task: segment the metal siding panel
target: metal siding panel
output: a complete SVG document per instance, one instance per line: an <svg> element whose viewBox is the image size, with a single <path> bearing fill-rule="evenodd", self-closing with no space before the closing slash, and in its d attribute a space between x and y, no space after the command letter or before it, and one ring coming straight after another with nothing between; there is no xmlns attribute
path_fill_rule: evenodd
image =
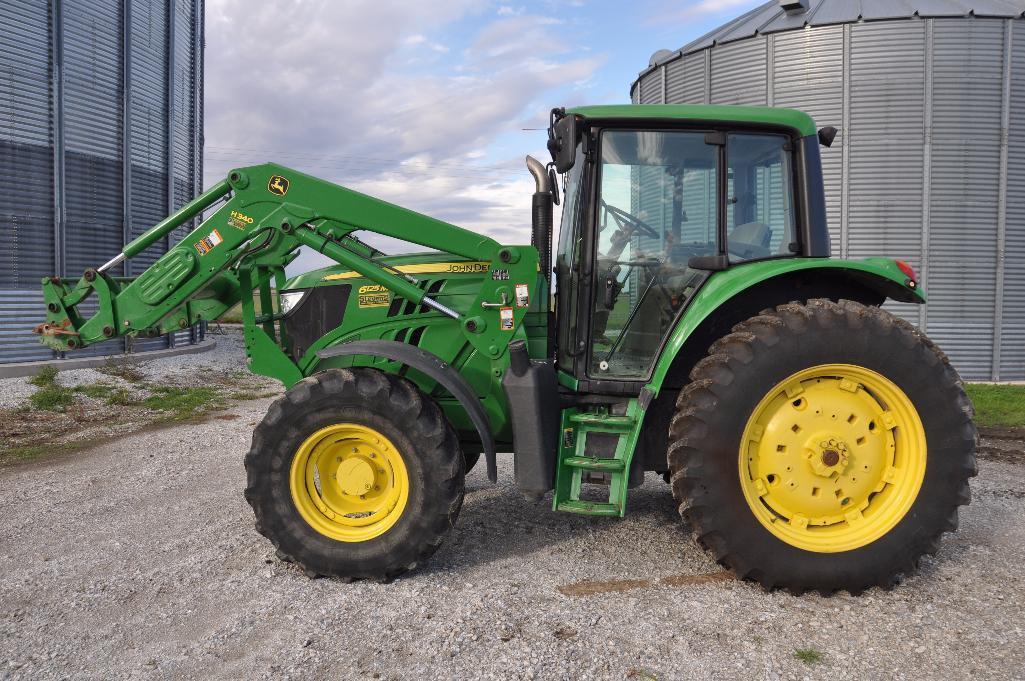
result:
<svg viewBox="0 0 1025 681"><path fill-rule="evenodd" d="M20 190L0 195L0 230L4 254L0 258L0 362L47 359L53 355L28 330L44 318L39 278L54 273L53 154L51 123L51 20L48 0L11 0L0 14L0 30L5 37L0 46L0 172L6 177L17 176ZM119 0L64 0L64 84L67 276L76 277L86 266L95 266L117 252L122 244L122 49L121 4ZM135 237L167 215L167 82L167 0L125 0L131 3L131 103L127 123L133 141L131 158L133 194L130 208L131 234ZM199 0L176 0L175 11L178 39L175 46L180 88L173 94L180 117L173 122L176 157L176 197L178 205L192 199L198 185L202 102L196 100L201 84L196 61L200 38L194 23ZM123 343L119 339L76 352L74 357L119 353ZM137 260L136 273L155 260L163 250L159 245ZM168 347L168 337L136 342L136 350ZM189 343L190 332L178 332L178 343ZM93 300L80 307L87 314L96 308Z"/></svg>
<svg viewBox="0 0 1025 681"><path fill-rule="evenodd" d="M45 322L45 305L42 292L39 288L32 290L0 290L0 362L19 362L45 360L53 357L53 352L41 344L38 337L30 332L33 325Z"/></svg>
<svg viewBox="0 0 1025 681"><path fill-rule="evenodd" d="M123 241L122 183L121 84L120 8L117 0L80 1L64 3L65 42L64 47L65 79L64 93L65 136L66 276L74 277L89 267L98 266L120 251Z"/></svg>
<svg viewBox="0 0 1025 681"><path fill-rule="evenodd" d="M1025 120L1025 22L1015 21L1013 25L1010 94L1010 125L1008 135L1007 203L1005 237L1005 261L1003 299L1003 322L1001 328L1000 376L1002 380L1025 380L1025 128L1018 123Z"/></svg>
<svg viewBox="0 0 1025 681"><path fill-rule="evenodd" d="M129 115L132 140L131 158L133 187L130 210L130 233L133 238L140 235L167 215L167 69L167 18L166 5L145 0L132 0L131 110ZM166 250L161 240L131 261L132 272L138 273L153 263Z"/></svg>
<svg viewBox="0 0 1025 681"><path fill-rule="evenodd" d="M704 102L704 53L697 53L666 63L666 87L667 93L666 102L672 104L699 104Z"/></svg>
<svg viewBox="0 0 1025 681"><path fill-rule="evenodd" d="M933 31L933 97L929 242L928 331L937 339L960 371L971 377L986 378L991 368L993 331L998 191L999 184L1003 46L1003 22L999 20L936 19Z"/></svg>
<svg viewBox="0 0 1025 681"><path fill-rule="evenodd" d="M717 47L711 51L711 103L730 105L766 105L766 46L764 37L757 37Z"/></svg>
<svg viewBox="0 0 1025 681"><path fill-rule="evenodd" d="M0 29L5 37L0 46L0 177L17 178L19 190L0 192L0 241L3 245L0 261L0 288L36 288L41 277L53 274L54 256L53 215L53 156L50 123L50 63L49 4L47 0L18 0L7 4L0 16Z"/></svg>
<svg viewBox="0 0 1025 681"><path fill-rule="evenodd" d="M638 104L654 104L661 103L661 71L656 69L645 76L640 82Z"/></svg>
<svg viewBox="0 0 1025 681"><path fill-rule="evenodd" d="M842 150L845 143L842 121L843 69L843 28L839 26L825 26L773 35L773 106L798 108L811 115L819 126L832 125L839 130L831 148L821 147L822 164L828 223L830 230L832 252L841 254L842 166Z"/></svg>
<svg viewBox="0 0 1025 681"><path fill-rule="evenodd" d="M50 50L48 0L15 0L5 3L0 18L0 31L5 38L0 44L0 139L21 144L46 146L51 144L49 110Z"/></svg>
<svg viewBox="0 0 1025 681"><path fill-rule="evenodd" d="M850 27L851 39L849 72L850 84L850 126L846 139L849 149L848 257L882 256L901 258L917 264L921 262L922 203L920 199L923 181L925 40L924 21L855 24ZM914 323L918 320L918 306L891 302L886 308Z"/></svg>

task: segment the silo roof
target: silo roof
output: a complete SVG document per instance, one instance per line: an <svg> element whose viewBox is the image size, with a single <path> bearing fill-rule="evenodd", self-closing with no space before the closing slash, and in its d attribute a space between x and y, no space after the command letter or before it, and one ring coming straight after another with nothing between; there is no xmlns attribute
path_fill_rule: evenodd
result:
<svg viewBox="0 0 1025 681"><path fill-rule="evenodd" d="M1025 12L1025 0L807 0L808 10L787 12L778 0L772 0L717 28L674 52L657 60L661 63L679 55L698 51L715 45L758 35L795 29L810 26L917 17L964 17L968 16L1010 18L1022 17Z"/></svg>

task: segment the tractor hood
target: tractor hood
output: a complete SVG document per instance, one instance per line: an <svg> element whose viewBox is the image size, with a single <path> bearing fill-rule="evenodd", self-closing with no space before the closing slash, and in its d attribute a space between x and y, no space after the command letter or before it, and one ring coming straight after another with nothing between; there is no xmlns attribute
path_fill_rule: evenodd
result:
<svg viewBox="0 0 1025 681"><path fill-rule="evenodd" d="M469 260L441 252L403 254L377 257L374 261L395 269L399 272L415 277L422 274L483 274L490 270L490 262ZM348 283L355 279L363 279L359 273L336 265L313 270L289 279L283 290L305 289L325 285Z"/></svg>

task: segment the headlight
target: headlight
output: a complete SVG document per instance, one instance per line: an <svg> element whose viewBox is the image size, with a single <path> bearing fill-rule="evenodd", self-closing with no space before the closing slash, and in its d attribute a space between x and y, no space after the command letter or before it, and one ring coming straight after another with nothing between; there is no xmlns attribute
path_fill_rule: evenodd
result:
<svg viewBox="0 0 1025 681"><path fill-rule="evenodd" d="M308 292L304 290L298 291L281 292L279 299L280 310L283 315L287 314L298 305Z"/></svg>

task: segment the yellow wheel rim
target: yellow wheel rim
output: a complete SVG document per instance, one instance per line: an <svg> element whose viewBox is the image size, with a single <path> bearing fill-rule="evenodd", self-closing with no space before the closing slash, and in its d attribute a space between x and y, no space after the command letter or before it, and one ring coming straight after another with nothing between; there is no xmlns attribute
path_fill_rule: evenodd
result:
<svg viewBox="0 0 1025 681"><path fill-rule="evenodd" d="M740 482L746 500L759 522L773 535L796 548L823 553L848 551L864 546L884 536L904 517L916 499L924 479L927 447L924 428L913 403L896 384L874 371L854 365L828 364L798 372L773 387L757 405L747 424L741 440L739 462Z"/></svg>
<svg viewBox="0 0 1025 681"><path fill-rule="evenodd" d="M384 534L400 519L408 501L409 487L408 473L401 454L391 441L373 428L353 423L343 423L326 427L312 434L299 447L292 461L289 480L292 500L301 517L318 533L335 540L345 542L364 542Z"/></svg>

